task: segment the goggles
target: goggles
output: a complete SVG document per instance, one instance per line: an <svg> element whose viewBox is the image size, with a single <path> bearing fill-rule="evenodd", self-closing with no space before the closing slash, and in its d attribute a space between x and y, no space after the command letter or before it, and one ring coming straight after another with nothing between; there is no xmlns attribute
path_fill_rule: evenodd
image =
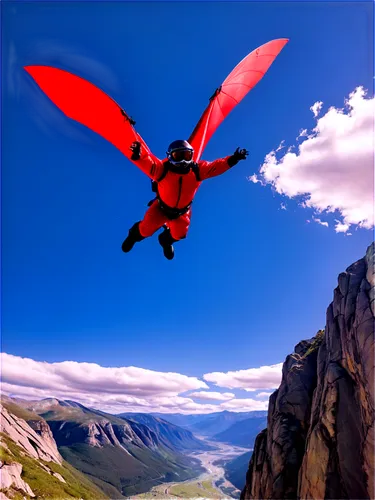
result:
<svg viewBox="0 0 375 500"><path fill-rule="evenodd" d="M178 162L185 160L186 161L191 161L193 157L193 151L188 149L183 149L179 150L175 150L170 153L171 158L175 161Z"/></svg>

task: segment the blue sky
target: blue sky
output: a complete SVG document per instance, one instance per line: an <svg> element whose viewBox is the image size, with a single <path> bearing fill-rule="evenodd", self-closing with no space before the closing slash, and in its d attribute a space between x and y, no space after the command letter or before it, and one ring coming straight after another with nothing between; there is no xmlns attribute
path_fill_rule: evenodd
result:
<svg viewBox="0 0 375 500"><path fill-rule="evenodd" d="M247 177L257 173L266 155L283 140L292 145L301 129L315 126L310 107L317 101L340 108L348 94L361 85L371 91L373 83L372 48L372 3L339 3L153 2L149 3L7 2L2 3L3 43L2 105L2 352L39 361L55 362L67 360L98 363L103 366L133 366L197 376L213 371L225 372L281 362L299 340L310 337L324 325L326 308L331 300L338 274L364 254L372 239L372 231L358 228L350 237L320 225L306 223L313 212L288 199L287 210L279 208L284 199L268 187L249 182ZM226 174L203 183L196 197L188 239L177 244L174 262L165 260L155 237L141 243L128 255L121 253L121 244L130 226L141 218L152 195L148 179L116 149L100 137L62 115L33 83L22 67L31 64L53 65L73 72L100 86L137 120L137 128L155 154L162 157L170 141L189 136L215 88L247 53L269 40L284 37L291 39L268 72L218 129L202 156L210 160L230 154L239 146L250 149L250 157Z"/></svg>

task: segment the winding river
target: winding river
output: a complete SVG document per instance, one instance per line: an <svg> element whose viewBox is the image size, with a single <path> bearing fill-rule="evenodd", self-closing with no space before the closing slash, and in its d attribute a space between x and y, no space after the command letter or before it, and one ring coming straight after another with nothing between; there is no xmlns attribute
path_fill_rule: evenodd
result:
<svg viewBox="0 0 375 500"><path fill-rule="evenodd" d="M248 449L219 442L212 442L202 436L196 436L211 445L217 447L217 449L203 452L193 452L189 456L199 459L206 471L197 478L178 483L163 483L152 488L150 492L132 497L134 499L157 499L161 498L165 499L190 498L214 498L218 499L229 498L239 498L240 491L231 483L225 477L225 472L223 467L214 463L219 460L230 460L251 450ZM220 486L217 486L218 482Z"/></svg>

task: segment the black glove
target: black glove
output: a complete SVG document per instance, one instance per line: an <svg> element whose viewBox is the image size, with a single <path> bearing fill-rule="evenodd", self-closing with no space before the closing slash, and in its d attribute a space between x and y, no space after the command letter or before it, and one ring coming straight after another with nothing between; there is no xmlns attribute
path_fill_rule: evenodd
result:
<svg viewBox="0 0 375 500"><path fill-rule="evenodd" d="M239 146L230 158L229 156L228 163L231 167L237 164L240 160L245 160L249 153L246 149L240 149Z"/></svg>
<svg viewBox="0 0 375 500"><path fill-rule="evenodd" d="M247 158L245 157L248 156L250 152L245 149L241 149L238 147L233 155L236 156L238 160L242 160Z"/></svg>
<svg viewBox="0 0 375 500"><path fill-rule="evenodd" d="M130 148L132 151L131 160L139 160L140 158L141 147L141 143L138 141L134 141L130 147Z"/></svg>

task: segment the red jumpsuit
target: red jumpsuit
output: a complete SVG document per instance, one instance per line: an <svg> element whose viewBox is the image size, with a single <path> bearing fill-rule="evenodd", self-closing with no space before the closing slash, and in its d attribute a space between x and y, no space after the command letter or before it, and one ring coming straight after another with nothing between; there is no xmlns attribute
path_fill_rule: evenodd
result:
<svg viewBox="0 0 375 500"><path fill-rule="evenodd" d="M163 179L159 181L163 174L165 167L163 161L153 156L151 156L146 152L142 152L140 159L136 161L137 166L147 175L153 180L158 182L158 194L163 203L172 208L181 209L188 206L192 202L198 188L203 180L219 175L231 168L227 161L229 156L210 162L201 160L197 162L199 175L199 180L192 169L187 173L184 174L168 171ZM158 200L155 200L145 214L144 218L139 225L139 229L141 236L148 237L152 235L166 223L169 227L172 238L178 240L186 237L190 222L191 212L191 208L185 213L177 218L171 220L160 208Z"/></svg>

